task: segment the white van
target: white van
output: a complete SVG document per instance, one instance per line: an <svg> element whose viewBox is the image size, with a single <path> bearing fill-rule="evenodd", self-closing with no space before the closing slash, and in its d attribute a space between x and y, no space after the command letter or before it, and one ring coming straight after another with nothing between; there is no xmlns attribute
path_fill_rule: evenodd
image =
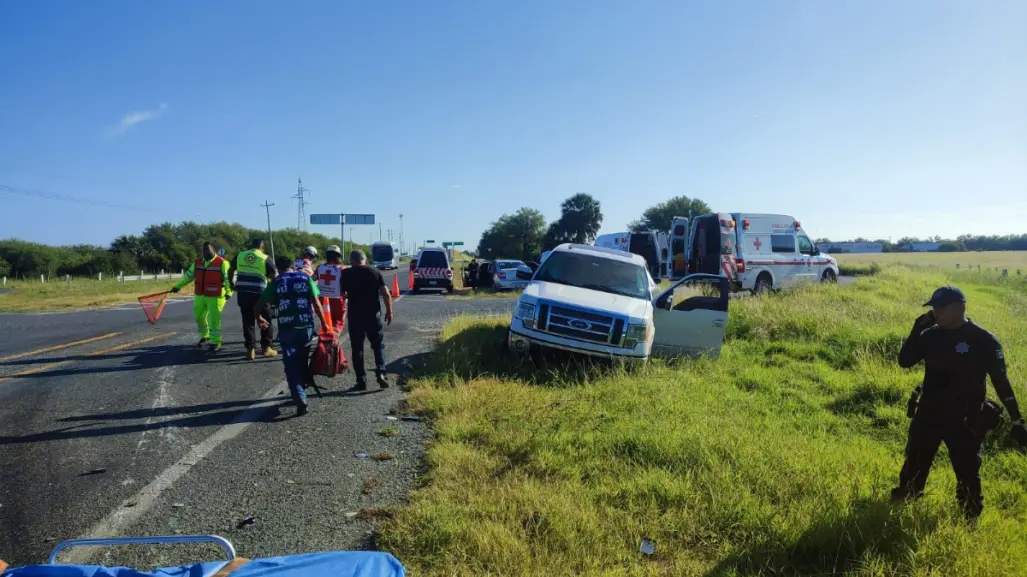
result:
<svg viewBox="0 0 1027 577"><path fill-rule="evenodd" d="M598 247L629 252L643 257L651 276L658 281L663 278L661 271L662 267L661 263L666 261L668 256L660 250L660 233L653 231L646 232L623 232L599 235L593 244Z"/></svg>
<svg viewBox="0 0 1027 577"><path fill-rule="evenodd" d="M788 215L737 213L731 213L729 222L734 228L734 251L736 279L740 289L761 292L772 289L783 289L803 284L836 281L839 273L836 259L820 252L802 228L800 222Z"/></svg>

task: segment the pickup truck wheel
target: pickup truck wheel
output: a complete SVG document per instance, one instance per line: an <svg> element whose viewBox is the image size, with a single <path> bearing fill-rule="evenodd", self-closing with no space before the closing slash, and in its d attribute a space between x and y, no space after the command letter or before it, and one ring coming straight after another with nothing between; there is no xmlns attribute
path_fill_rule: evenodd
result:
<svg viewBox="0 0 1027 577"><path fill-rule="evenodd" d="M826 283L833 283L837 282L837 278L834 271L832 269L828 269L824 271L821 282Z"/></svg>
<svg viewBox="0 0 1027 577"><path fill-rule="evenodd" d="M772 280L769 274L765 273L761 273L758 277L755 284L753 293L758 294L764 294L769 292L772 288Z"/></svg>

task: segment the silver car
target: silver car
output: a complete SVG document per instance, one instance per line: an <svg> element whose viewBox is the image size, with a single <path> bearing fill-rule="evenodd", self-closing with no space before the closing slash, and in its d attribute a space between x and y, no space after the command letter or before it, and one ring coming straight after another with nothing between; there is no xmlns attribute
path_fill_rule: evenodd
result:
<svg viewBox="0 0 1027 577"><path fill-rule="evenodd" d="M524 261L516 260L498 260L489 264L494 289L501 290L522 289L530 282L526 280L518 280L517 275L517 268L525 265Z"/></svg>

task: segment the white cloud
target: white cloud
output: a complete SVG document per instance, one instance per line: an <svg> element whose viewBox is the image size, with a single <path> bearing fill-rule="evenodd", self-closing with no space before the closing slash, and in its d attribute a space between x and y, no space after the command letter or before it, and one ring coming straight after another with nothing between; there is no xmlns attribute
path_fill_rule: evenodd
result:
<svg viewBox="0 0 1027 577"><path fill-rule="evenodd" d="M139 124L158 118L165 112L168 106L166 103L161 103L157 108L149 110L131 112L125 115L117 125L107 127L106 132L107 136L112 136L120 134Z"/></svg>

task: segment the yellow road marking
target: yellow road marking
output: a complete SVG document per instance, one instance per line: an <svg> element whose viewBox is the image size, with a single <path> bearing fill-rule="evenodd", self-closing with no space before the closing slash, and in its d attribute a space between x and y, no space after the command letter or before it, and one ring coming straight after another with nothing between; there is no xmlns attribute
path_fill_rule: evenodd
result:
<svg viewBox="0 0 1027 577"><path fill-rule="evenodd" d="M114 337L122 333L116 332L106 334L82 340L67 343L44 348L22 353L0 358L0 362L7 362L52 351L89 343Z"/></svg>
<svg viewBox="0 0 1027 577"><path fill-rule="evenodd" d="M100 350L88 353L85 357L92 357L144 344L156 340L168 338L176 334L174 331L169 333L164 333ZM49 370L73 362L69 360L51 363L16 373L15 374L0 378L0 383L13 379Z"/></svg>

